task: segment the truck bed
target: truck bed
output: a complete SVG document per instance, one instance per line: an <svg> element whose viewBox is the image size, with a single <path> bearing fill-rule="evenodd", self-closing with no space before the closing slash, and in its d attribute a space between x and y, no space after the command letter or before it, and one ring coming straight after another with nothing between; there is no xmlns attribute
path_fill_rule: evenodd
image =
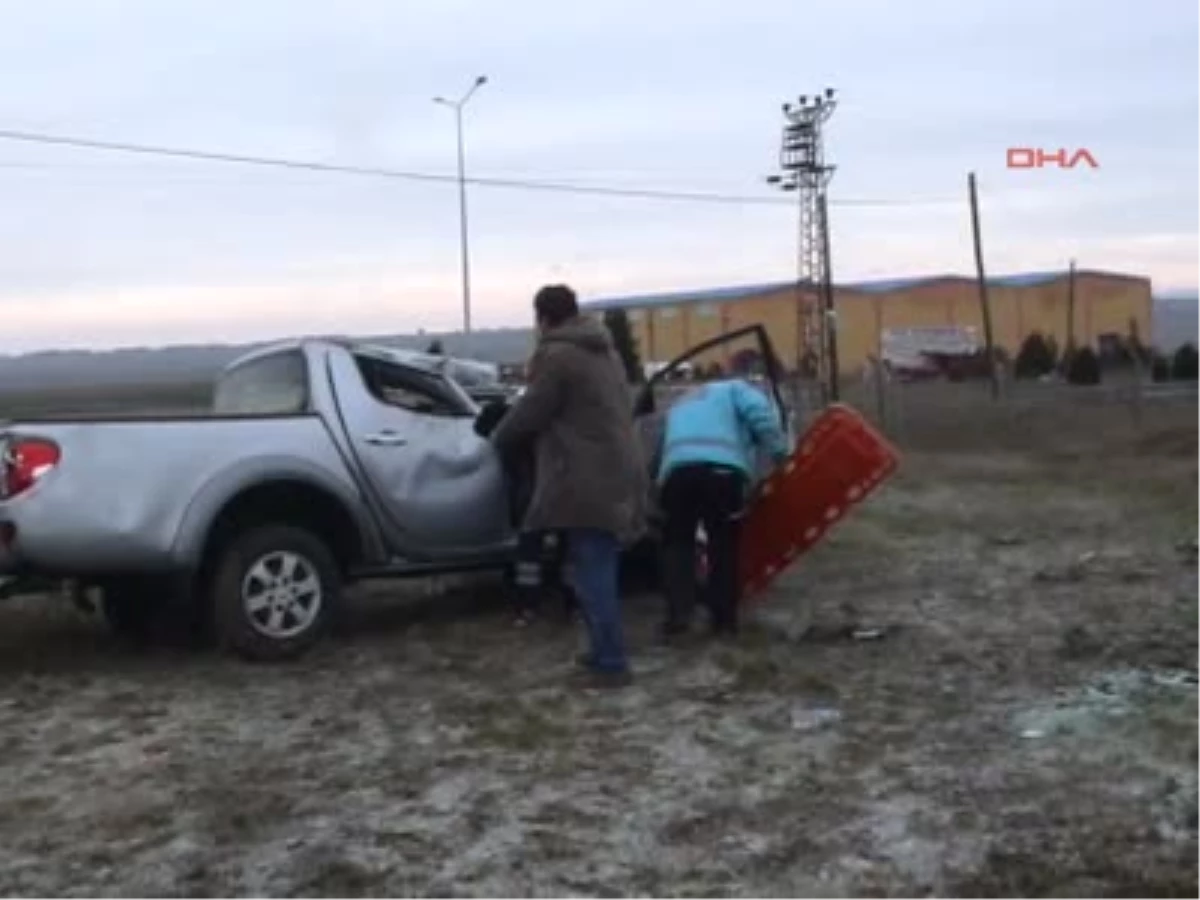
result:
<svg viewBox="0 0 1200 900"><path fill-rule="evenodd" d="M200 381L172 381L154 380L138 383L107 383L41 388L24 385L0 385L0 420L63 419L91 419L98 415L105 418L187 415L203 415L211 409L214 381L209 379Z"/></svg>
<svg viewBox="0 0 1200 900"><path fill-rule="evenodd" d="M0 439L7 435L49 438L61 448L61 462L28 492L0 503L0 520L20 521L16 555L34 567L51 567L64 573L175 567L185 561L187 538L207 513L206 496L227 496L238 479L253 480L269 470L273 477L285 478L289 473L319 476L344 496L357 496L357 487L322 419L316 413L286 416L250 417L195 415L141 417L136 415L33 419L0 424Z"/></svg>

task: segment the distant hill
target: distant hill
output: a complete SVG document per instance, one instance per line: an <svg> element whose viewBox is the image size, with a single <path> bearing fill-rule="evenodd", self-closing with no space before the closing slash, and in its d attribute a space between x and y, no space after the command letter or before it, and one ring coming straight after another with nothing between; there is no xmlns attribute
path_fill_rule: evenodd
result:
<svg viewBox="0 0 1200 900"><path fill-rule="evenodd" d="M1184 343L1197 343L1200 326L1200 295L1194 291L1188 292L1183 291L1156 296L1154 307L1153 338L1155 346L1162 352L1171 353Z"/></svg>
<svg viewBox="0 0 1200 900"><path fill-rule="evenodd" d="M100 388L141 383L170 384L191 384L211 380L226 365L245 353L265 345L257 343L241 345L182 345L159 348L133 348L108 351L47 351L15 356L0 356L0 393L22 393L34 390L57 390L79 387ZM362 340L403 348L423 350L434 340L439 340L447 354L468 356L498 363L521 363L529 356L533 338L531 329L488 330L473 332L468 342L462 333L374 336Z"/></svg>
<svg viewBox="0 0 1200 900"><path fill-rule="evenodd" d="M91 389L144 383L165 384L192 384L210 380L229 362L262 344L240 345L184 345L159 348L134 348L109 351L48 351L15 356L0 356L0 394L26 393L32 390L61 390L85 386ZM474 331L469 342L459 332L366 337L364 340L410 349L424 349L434 340L441 341L447 354L469 356L499 363L521 363L527 358L534 338L529 328ZM1186 342L1197 343L1200 304L1196 291L1165 293L1155 298L1153 340L1156 347L1169 354Z"/></svg>

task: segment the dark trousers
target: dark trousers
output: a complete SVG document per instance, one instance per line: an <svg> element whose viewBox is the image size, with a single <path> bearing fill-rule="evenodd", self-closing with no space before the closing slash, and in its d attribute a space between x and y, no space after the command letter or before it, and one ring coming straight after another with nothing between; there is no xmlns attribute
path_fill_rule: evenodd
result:
<svg viewBox="0 0 1200 900"><path fill-rule="evenodd" d="M567 553L565 536L556 532L522 531L518 536L514 578L516 590L514 599L518 616L524 619L541 612L547 599L559 599L563 616L569 618L575 611L577 599L575 589L562 575Z"/></svg>
<svg viewBox="0 0 1200 900"><path fill-rule="evenodd" d="M707 464L695 464L680 467L672 471L662 488L660 502L665 515L663 580L667 601L667 618L663 630L668 634L677 634L689 629L693 615L697 591L697 527L703 523L707 539L708 572L705 599L711 611L714 631L736 632L740 591L738 567L738 548L741 518L744 510L746 478L739 470Z"/></svg>

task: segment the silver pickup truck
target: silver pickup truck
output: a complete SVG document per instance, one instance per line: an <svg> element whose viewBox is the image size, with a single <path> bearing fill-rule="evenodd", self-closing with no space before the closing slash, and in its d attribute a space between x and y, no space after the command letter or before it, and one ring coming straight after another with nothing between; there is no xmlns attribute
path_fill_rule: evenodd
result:
<svg viewBox="0 0 1200 900"><path fill-rule="evenodd" d="M212 629L223 645L250 659L272 660L298 656L319 639L338 609L342 586L365 577L404 577L505 568L512 562L520 513L502 461L474 427L481 408L446 370L393 350L333 340L308 340L274 345L232 363L215 384L211 411L197 416L22 421L0 424L0 574L63 578L99 592L104 615L116 631L140 635L164 619L198 632ZM655 392L679 367L674 364L647 385L635 402L639 417L655 411ZM769 342L762 327L753 326L719 340L757 338L769 354ZM708 341L676 360L678 365L720 341Z"/></svg>

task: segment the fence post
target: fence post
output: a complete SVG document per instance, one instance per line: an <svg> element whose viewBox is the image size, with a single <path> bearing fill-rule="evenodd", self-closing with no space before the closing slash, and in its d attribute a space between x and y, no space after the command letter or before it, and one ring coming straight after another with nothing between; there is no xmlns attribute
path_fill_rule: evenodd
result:
<svg viewBox="0 0 1200 900"><path fill-rule="evenodd" d="M992 401L1000 400L1000 389L995 366L995 348L987 279L985 271L982 242L976 177L974 172L970 172L968 177L969 199L978 288L981 310L981 316L985 339L986 354L991 368L989 372Z"/></svg>
<svg viewBox="0 0 1200 900"><path fill-rule="evenodd" d="M886 372L881 359L873 354L868 359L868 371L871 383L874 389L875 397L876 415L881 431L886 434L890 434L891 430L888 413Z"/></svg>
<svg viewBox="0 0 1200 900"><path fill-rule="evenodd" d="M1131 396L1131 409L1135 429L1140 430L1143 422L1143 394L1145 374L1137 320L1130 317L1129 324L1130 339L1129 343L1133 360L1133 384Z"/></svg>
<svg viewBox="0 0 1200 900"><path fill-rule="evenodd" d="M885 393L886 412L890 430L889 435L893 440L898 442L904 439L907 424L906 419L906 400L903 381L893 377L891 372L881 360L880 366L882 377L882 389Z"/></svg>
<svg viewBox="0 0 1200 900"><path fill-rule="evenodd" d="M1135 429L1140 430L1143 423L1143 376L1141 362L1135 362L1134 383L1132 389L1131 403L1133 420Z"/></svg>

